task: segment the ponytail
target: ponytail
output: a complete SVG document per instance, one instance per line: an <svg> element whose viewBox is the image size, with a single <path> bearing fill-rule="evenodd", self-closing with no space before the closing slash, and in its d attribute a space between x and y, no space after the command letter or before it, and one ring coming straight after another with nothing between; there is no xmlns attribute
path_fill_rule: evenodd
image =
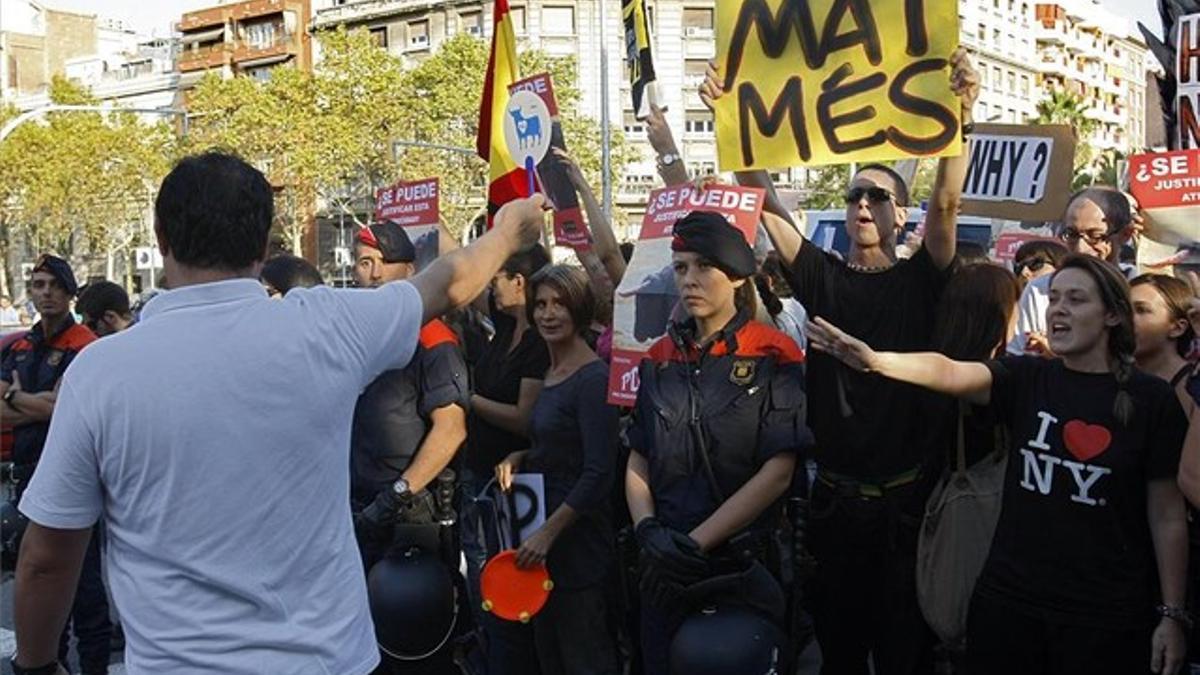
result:
<svg viewBox="0 0 1200 675"><path fill-rule="evenodd" d="M763 306L772 318L778 316L783 310L782 302L776 294L771 290L768 278L765 273L760 272L753 277L753 282Z"/></svg>

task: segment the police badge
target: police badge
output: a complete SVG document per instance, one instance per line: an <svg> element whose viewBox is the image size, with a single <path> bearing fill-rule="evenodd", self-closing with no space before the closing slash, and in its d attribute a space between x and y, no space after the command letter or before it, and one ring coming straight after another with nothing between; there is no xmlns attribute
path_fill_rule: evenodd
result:
<svg viewBox="0 0 1200 675"><path fill-rule="evenodd" d="M735 360L732 366L729 379L734 384L741 386L745 386L749 384L753 381L755 373L756 365L753 360Z"/></svg>

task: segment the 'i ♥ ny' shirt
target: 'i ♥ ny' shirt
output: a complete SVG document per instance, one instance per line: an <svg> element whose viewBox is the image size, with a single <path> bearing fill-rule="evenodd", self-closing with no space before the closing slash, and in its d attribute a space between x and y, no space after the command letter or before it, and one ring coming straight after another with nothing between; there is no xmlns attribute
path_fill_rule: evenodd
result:
<svg viewBox="0 0 1200 675"><path fill-rule="evenodd" d="M1136 370L1126 386L1135 404L1129 424L1122 424L1113 416L1113 402L1119 388L1112 373L1086 373L1068 370L1061 361L1029 357L1007 357L987 364L993 375L991 400L999 419L1010 424L1012 444L1005 480L1002 510L987 563L976 587L979 593L1017 609L1073 623L1119 628L1144 626L1157 599L1157 574L1147 512L1147 481L1175 479L1187 422L1173 389L1163 380Z"/></svg>

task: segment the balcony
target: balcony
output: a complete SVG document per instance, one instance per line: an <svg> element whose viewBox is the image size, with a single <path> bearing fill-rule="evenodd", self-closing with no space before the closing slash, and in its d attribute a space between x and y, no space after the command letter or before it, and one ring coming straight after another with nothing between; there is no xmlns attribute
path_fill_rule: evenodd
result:
<svg viewBox="0 0 1200 675"><path fill-rule="evenodd" d="M281 35L275 39L266 41L255 40L257 41L240 40L234 43L232 50L232 58L235 63L240 63L248 61L256 61L281 56L293 55L298 54L300 47L298 37L295 33L291 35Z"/></svg>
<svg viewBox="0 0 1200 675"><path fill-rule="evenodd" d="M201 48L185 49L178 57L178 68L180 72L185 72L210 69L224 66L226 56L229 52L228 45L222 41Z"/></svg>

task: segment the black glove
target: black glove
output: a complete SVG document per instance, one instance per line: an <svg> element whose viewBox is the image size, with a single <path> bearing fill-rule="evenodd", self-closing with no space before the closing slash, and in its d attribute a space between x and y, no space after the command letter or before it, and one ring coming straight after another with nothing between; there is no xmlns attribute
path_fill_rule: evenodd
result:
<svg viewBox="0 0 1200 675"><path fill-rule="evenodd" d="M708 573L708 562L697 543L689 537L666 526L655 518L646 518L637 524L635 531L642 553L644 572L652 569L652 576L664 583L674 586L683 587L690 585L704 578Z"/></svg>
<svg viewBox="0 0 1200 675"><path fill-rule="evenodd" d="M427 490L422 489L407 500L398 501L395 516L396 522L400 524L419 525L428 525L438 522L434 495Z"/></svg>

